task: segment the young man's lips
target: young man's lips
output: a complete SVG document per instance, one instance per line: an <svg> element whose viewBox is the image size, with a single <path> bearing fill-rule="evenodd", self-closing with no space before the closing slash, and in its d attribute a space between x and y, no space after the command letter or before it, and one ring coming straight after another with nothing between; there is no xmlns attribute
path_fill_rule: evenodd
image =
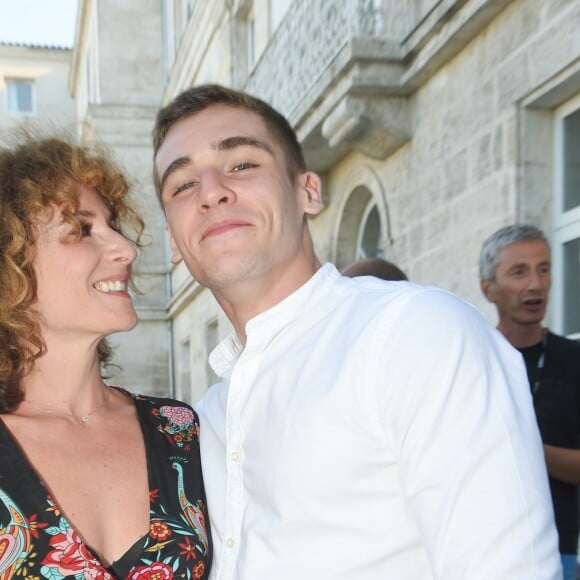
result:
<svg viewBox="0 0 580 580"><path fill-rule="evenodd" d="M214 236L222 234L234 229L241 227L246 227L250 225L249 223L241 220L226 220L217 222L210 225L203 233L201 237L201 240Z"/></svg>

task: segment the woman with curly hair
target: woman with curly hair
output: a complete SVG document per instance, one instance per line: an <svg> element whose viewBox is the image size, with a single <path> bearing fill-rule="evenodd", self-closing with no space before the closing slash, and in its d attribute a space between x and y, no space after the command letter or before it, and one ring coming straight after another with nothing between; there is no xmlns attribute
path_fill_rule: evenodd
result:
<svg viewBox="0 0 580 580"><path fill-rule="evenodd" d="M0 579L16 576L44 578L206 578L209 572L210 543L199 455L197 417L189 406L172 400L135 395L104 383L102 369L112 354L105 336L133 328L138 320L128 289L143 223L128 200L129 185L121 173L104 153L77 146L64 138L28 136L12 147L0 149Z"/></svg>

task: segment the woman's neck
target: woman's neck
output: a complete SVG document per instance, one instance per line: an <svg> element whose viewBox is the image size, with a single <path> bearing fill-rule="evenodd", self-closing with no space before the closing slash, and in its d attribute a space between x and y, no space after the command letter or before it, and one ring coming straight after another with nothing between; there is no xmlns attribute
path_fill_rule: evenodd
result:
<svg viewBox="0 0 580 580"><path fill-rule="evenodd" d="M47 352L36 360L33 368L23 381L24 399L36 409L46 409L77 417L85 416L104 403L107 394L106 387L102 379L100 366L96 348L82 350L78 344L57 349L53 346L47 344Z"/></svg>

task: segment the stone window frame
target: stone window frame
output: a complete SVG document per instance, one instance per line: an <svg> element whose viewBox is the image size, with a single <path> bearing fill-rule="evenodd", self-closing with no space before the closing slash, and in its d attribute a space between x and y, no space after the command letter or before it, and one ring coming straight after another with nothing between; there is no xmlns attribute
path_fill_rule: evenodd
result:
<svg viewBox="0 0 580 580"><path fill-rule="evenodd" d="M341 191L338 197L342 200L337 210L332 239L331 258L336 267L341 269L358 259L358 251L365 220L374 207L378 210L380 225L380 232L379 252L384 258L388 254L387 250L392 244L389 210L384 189L379 177L369 165L363 164L356 167L342 184Z"/></svg>
<svg viewBox="0 0 580 580"><path fill-rule="evenodd" d="M552 215L553 229L552 252L553 259L552 316L552 325L555 331L567 335L571 338L580 338L580 327L571 332L566 326L565 321L568 299L565 292L565 279L566 273L564 261L564 250L565 244L580 239L580 205L566 211L563 208L564 189L563 184L563 137L564 119L570 114L580 110L580 93L564 103L554 112L553 131L554 154L553 159L553 208ZM580 296L580 283L579 281L576 296Z"/></svg>

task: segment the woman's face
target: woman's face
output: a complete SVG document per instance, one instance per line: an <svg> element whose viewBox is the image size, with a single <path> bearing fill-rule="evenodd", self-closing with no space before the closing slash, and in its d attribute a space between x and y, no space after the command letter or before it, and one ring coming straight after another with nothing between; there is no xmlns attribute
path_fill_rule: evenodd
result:
<svg viewBox="0 0 580 580"><path fill-rule="evenodd" d="M39 218L33 265L37 279L37 301L34 309L41 314L41 330L44 340L51 344L53 340L76 341L86 339L97 341L108 334L133 328L138 320L127 288L131 265L136 257L136 250L125 237L111 227L109 210L95 192L81 186L79 190L79 206L76 216L81 225L82 238L76 242L70 224L63 220L61 211L57 208Z"/></svg>

